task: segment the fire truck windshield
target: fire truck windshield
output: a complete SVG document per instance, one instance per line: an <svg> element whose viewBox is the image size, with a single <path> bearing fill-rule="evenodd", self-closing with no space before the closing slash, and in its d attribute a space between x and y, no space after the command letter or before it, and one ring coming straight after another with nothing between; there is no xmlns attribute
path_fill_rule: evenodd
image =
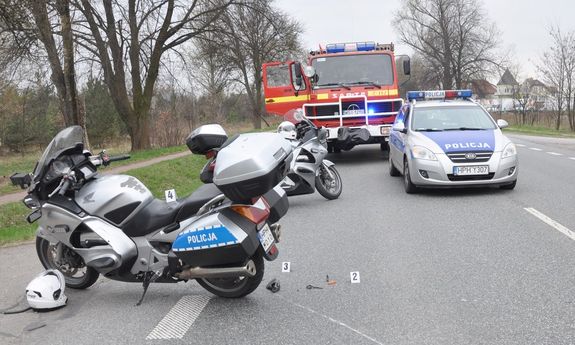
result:
<svg viewBox="0 0 575 345"><path fill-rule="evenodd" d="M363 54L359 55L320 56L312 60L312 65L315 69L319 79L313 88L321 88L337 86L348 88L349 85L360 85L364 84L379 87L393 84L394 78L392 68L391 57L386 54Z"/></svg>

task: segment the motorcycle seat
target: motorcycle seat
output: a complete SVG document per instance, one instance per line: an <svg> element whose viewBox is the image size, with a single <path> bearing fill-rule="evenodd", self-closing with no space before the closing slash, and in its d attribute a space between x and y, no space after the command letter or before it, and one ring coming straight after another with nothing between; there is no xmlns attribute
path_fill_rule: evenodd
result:
<svg viewBox="0 0 575 345"><path fill-rule="evenodd" d="M135 237L144 236L156 230L175 223L194 215L204 204L222 192L213 184L206 184L201 186L188 197L172 202L168 202L159 199L155 199L143 208L129 221L121 227L125 234L131 237Z"/></svg>

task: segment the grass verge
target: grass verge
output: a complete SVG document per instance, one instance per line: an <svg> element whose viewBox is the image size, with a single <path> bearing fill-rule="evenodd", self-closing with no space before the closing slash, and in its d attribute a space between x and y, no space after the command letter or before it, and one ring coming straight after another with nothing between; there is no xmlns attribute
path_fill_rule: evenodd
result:
<svg viewBox="0 0 575 345"><path fill-rule="evenodd" d="M529 126L511 126L504 129L504 132L516 133L532 135L538 136L555 137L571 138L575 138L575 132L569 131L571 130L563 129L557 130L545 127Z"/></svg>
<svg viewBox="0 0 575 345"><path fill-rule="evenodd" d="M205 163L204 157L195 155L191 155L180 158L162 162L146 167L130 170L127 174L134 176L140 180L153 194L157 198L164 199L164 190L171 189L175 189L177 195L181 198L185 197L199 187L202 183L199 179L199 172ZM20 202L0 205L0 245L33 239L38 223L28 224L25 218L30 211Z"/></svg>

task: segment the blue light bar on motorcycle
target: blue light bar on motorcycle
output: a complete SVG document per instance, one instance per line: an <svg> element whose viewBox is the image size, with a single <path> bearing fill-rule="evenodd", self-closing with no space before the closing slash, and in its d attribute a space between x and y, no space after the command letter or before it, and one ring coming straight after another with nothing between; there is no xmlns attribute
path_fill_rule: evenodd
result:
<svg viewBox="0 0 575 345"><path fill-rule="evenodd" d="M337 53L357 51L370 51L375 50L376 46L375 42L355 42L351 43L334 43L326 45L326 53Z"/></svg>
<svg viewBox="0 0 575 345"><path fill-rule="evenodd" d="M467 99L472 97L472 90L434 90L432 91L411 91L407 92L407 97L406 97L408 101L415 100L421 100L444 99L457 99L455 98Z"/></svg>

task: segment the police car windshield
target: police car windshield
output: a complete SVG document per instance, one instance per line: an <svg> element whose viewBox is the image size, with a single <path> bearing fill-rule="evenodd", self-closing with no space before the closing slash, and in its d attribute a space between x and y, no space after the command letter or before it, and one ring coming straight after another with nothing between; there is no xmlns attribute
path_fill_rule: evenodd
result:
<svg viewBox="0 0 575 345"><path fill-rule="evenodd" d="M312 60L312 65L315 69L318 76L318 81L314 88L322 88L337 85L361 85L363 84L380 88L381 85L392 85L394 80L392 69L391 57L386 54L361 54L359 55L346 55L326 57L319 57Z"/></svg>
<svg viewBox="0 0 575 345"><path fill-rule="evenodd" d="M482 130L495 129L496 127L489 115L478 106L435 106L431 107L414 107L412 115L412 129L416 131L438 131L461 130Z"/></svg>

